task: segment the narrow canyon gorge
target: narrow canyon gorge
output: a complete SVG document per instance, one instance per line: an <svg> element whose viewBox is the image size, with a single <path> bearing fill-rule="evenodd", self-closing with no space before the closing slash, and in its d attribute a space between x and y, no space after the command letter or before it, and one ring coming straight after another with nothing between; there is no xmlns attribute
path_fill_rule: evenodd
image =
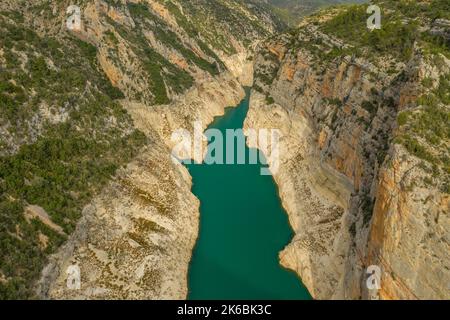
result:
<svg viewBox="0 0 450 320"><path fill-rule="evenodd" d="M20 15L14 0L0 3L0 29L13 40L1 39L0 62L8 93L0 97L13 107L10 97L19 99L21 90L30 95L20 103L28 107L21 116L14 110L0 118L1 145L0 210L10 212L0 239L7 239L0 267L0 293L6 297L31 297L43 299L184 299L188 298L188 271L199 232L200 202L192 192L192 178L187 169L172 156L174 132L182 128L193 133L196 121L205 129L229 107L236 106L246 97L245 87L251 88L250 105L243 129L277 129L282 134L279 143L279 168L272 173L295 236L279 254L279 263L296 274L314 299L448 299L450 282L449 127L450 89L449 20L428 16L425 8L416 20L394 1L375 1L388 9L384 38L365 28L365 5L331 7L304 18L296 28L288 29L265 5L257 1L101 0L80 1L82 26L67 31L67 0L52 4L39 0L21 2ZM82 276L79 291L68 286L68 269L76 264ZM368 269L373 265L381 270L381 288L367 287ZM19 248L37 260L25 263ZM261 148L255 140L247 139L248 148ZM29 46L23 43L29 38L36 39ZM56 174L47 171L54 164Z"/></svg>

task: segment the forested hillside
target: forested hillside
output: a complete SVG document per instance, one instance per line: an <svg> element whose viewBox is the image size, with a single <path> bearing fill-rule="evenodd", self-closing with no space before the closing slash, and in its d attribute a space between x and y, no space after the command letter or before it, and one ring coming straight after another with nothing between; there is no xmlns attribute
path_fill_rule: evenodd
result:
<svg viewBox="0 0 450 320"><path fill-rule="evenodd" d="M302 18L310 14L316 10L320 8L324 8L330 6L341 4L354 3L359 3L368 2L368 0L260 0L267 2L274 7L274 11L287 23L291 26L293 26L299 22Z"/></svg>

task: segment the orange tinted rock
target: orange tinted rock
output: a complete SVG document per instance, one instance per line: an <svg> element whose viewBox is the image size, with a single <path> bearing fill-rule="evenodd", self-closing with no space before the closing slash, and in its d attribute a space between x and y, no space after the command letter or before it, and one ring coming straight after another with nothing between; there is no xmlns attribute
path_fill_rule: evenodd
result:
<svg viewBox="0 0 450 320"><path fill-rule="evenodd" d="M319 148L322 149L325 145L326 139L327 141L328 136L327 132L324 130L322 130L319 135L318 144L319 142Z"/></svg>
<svg viewBox="0 0 450 320"><path fill-rule="evenodd" d="M112 62L108 60L106 56L102 54L99 54L99 62L102 68L113 86L117 87L119 82L122 78L120 71L117 68Z"/></svg>

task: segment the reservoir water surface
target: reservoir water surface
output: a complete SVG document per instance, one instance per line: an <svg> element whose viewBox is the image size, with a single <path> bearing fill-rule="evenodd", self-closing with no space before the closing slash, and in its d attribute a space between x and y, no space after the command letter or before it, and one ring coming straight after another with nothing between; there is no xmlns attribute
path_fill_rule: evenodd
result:
<svg viewBox="0 0 450 320"><path fill-rule="evenodd" d="M189 299L311 299L310 295L297 276L292 272L279 265L278 253L292 240L293 232L289 224L287 215L281 204L273 177L260 175L261 164L225 165L187 164L193 179L193 193L201 200L200 215L200 232L193 254L189 272ZM210 127L221 130L225 134L225 130L242 128L249 106L249 89L245 98L236 108L227 108L224 116L217 117Z"/></svg>

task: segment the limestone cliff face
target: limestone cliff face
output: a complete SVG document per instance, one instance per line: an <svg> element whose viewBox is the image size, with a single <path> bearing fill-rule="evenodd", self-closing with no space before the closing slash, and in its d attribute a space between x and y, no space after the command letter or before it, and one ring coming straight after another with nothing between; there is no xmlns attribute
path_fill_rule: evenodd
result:
<svg viewBox="0 0 450 320"><path fill-rule="evenodd" d="M198 1L188 2L175 0L164 2L156 0L136 1L119 1L113 4L102 0L86 1L81 8L82 28L71 32L76 36L95 45L98 49L97 57L102 68L113 85L121 90L128 99L149 105L158 104L167 104L185 94L193 84L201 83L225 71L229 71L244 84L252 84L251 62L248 58L253 46L249 45L276 30L277 26L269 12L258 9L239 2L222 4L229 10L234 11L236 15L222 16L214 10L220 10L215 3ZM238 21L231 20L241 16Z"/></svg>
<svg viewBox="0 0 450 320"><path fill-rule="evenodd" d="M280 25L267 7L252 1L154 0L78 0L81 24L69 29L67 24L76 12L66 13L71 1L21 0L7 1L0 2L0 70L0 100L9 106L0 110L0 196L1 224L9 228L0 230L1 243L15 243L14 249L1 247L0 298L27 298L35 296L53 299L186 299L188 264L197 235L199 202L190 192L191 180L185 168L172 161L172 133L180 128L192 131L196 121L204 128L228 106L237 105L244 96L243 85L251 85L253 80L252 59L255 43L275 31ZM70 266L80 267L81 290L71 290L68 284ZM41 209L47 219L29 213L29 207ZM29 251L29 261L24 260L18 246ZM40 280L35 284L45 264Z"/></svg>
<svg viewBox="0 0 450 320"><path fill-rule="evenodd" d="M413 110L424 117L421 96L426 90L423 85L425 78L438 86L439 78L448 73L448 60L443 56L440 70L435 69L431 59L416 46L408 61L392 60L396 67L396 72L386 72L390 57L384 57L377 60L343 54L330 60L325 54L333 47L345 48L345 44L332 35L323 33L318 17L315 23L306 23L296 31L270 39L261 46L255 62L255 89L252 94L249 114L245 124L246 128L276 128L281 131L280 150L280 167L273 176L279 186L282 202L288 213L295 235L291 242L280 254L280 263L296 272L316 299L353 299L378 297L384 299L448 299L448 285L450 278L448 191L445 186L446 180L445 165L438 160L433 164L404 141L406 133L411 136L417 128L411 114L411 124L404 125L399 114ZM381 267L381 290L368 290L366 269L372 265ZM425 150L443 155L449 153L438 144L434 145L421 139ZM438 107L448 116L448 106L443 102ZM430 178L431 167L443 175ZM447 136L441 143L448 146Z"/></svg>
<svg viewBox="0 0 450 320"><path fill-rule="evenodd" d="M135 123L136 127L145 132L155 130L163 141L171 148L178 142L172 139L172 134L179 129L185 129L194 133L194 123L199 122L204 130L212 122L215 117L223 114L225 107L235 105L244 98L245 94L242 84L239 80L240 76L235 77L234 73L228 72L217 78L199 84L187 92L182 98L167 106L155 106L150 109L145 104L127 101L123 101L126 108L130 113ZM195 159L200 161L203 159Z"/></svg>
<svg viewBox="0 0 450 320"><path fill-rule="evenodd" d="M448 281L450 277L448 253L449 233L449 195L423 185L413 186L414 182L426 180L427 175L420 168L420 161L409 156L405 151L395 146L393 151L379 175L374 212L368 243L368 264L381 266L383 273L382 284L379 294L381 299L441 299L448 298Z"/></svg>
<svg viewBox="0 0 450 320"><path fill-rule="evenodd" d="M180 94L172 95L169 86L168 95L174 101L161 105L152 105L143 99L136 99L132 91L139 91L150 99L153 94L151 85L141 81L146 79L135 63L143 63L139 56L130 60L123 56L118 60L110 60L110 44L103 42L101 33L106 32L103 14L127 28L132 28L136 24L127 9L119 10L110 7L101 2L89 3L85 11L92 27L80 31L77 36L100 46L97 56L100 65L112 84L122 89L127 97L120 102L133 119L135 127L146 135L151 142L133 162L119 172L111 183L84 209L82 219L66 244L52 257L37 286L38 296L53 299L184 299L187 295L187 273L192 251L198 232L199 202L191 192L191 179L186 169L172 158L171 152L175 142L171 140L172 133L179 129L193 131L195 122L201 123L203 129L217 116L222 115L226 106L237 105L245 95L242 85L251 85L253 72L248 50L237 40L233 40L238 51L232 55L217 51L224 69L217 75L206 72L176 52L169 50L150 30L146 37L154 49L167 58L179 68L190 73L194 80L193 86ZM178 25L174 15L163 4L156 1L149 1L147 6L178 34L186 32ZM67 268L74 265L80 268L81 290L72 290L67 284ZM116 44L122 55L135 54L128 39L122 38ZM192 50L207 60L204 49L198 48L191 38Z"/></svg>
<svg viewBox="0 0 450 320"><path fill-rule="evenodd" d="M187 293L187 271L192 249L196 239L199 202L190 191L190 176L185 168L172 162L168 148L156 141L135 160L119 173L111 184L84 209L82 218L69 240L50 261L44 271L38 289L41 297L53 299L184 299ZM73 290L67 283L69 275L65 272L73 265L79 266L81 286L80 290Z"/></svg>
<svg viewBox="0 0 450 320"><path fill-rule="evenodd" d="M230 73L192 90L182 99L169 106L153 109L137 104L124 103L134 119L136 127L143 131L153 141L139 157L119 173L111 184L84 209L83 217L67 244L61 248L44 271L38 290L42 297L54 299L185 299L187 295L187 274L192 251L198 235L199 202L191 192L191 178L186 168L172 158L171 153L172 148L171 133L178 128L192 129L193 121L200 121L207 126L215 116L223 114L225 107L238 104L245 94L239 82ZM68 287L66 269L73 264L79 266L81 273L81 290L73 290Z"/></svg>
<svg viewBox="0 0 450 320"><path fill-rule="evenodd" d="M342 231L344 213L351 190L351 185L343 176L335 175L330 167L315 160L311 154L310 145L316 142L312 139L313 132L307 120L299 114L295 117L279 105L267 106L263 95L256 93L252 93L251 102L251 108L245 123L245 127L254 129L265 128L276 128L281 131L280 150L280 167L274 176L275 180L279 187L279 192L283 205L288 213L291 226L296 233L290 245L279 254L282 265L297 272L312 295L317 298L331 298L339 280L338 275L343 272L345 255L348 244L351 240L348 234Z"/></svg>
<svg viewBox="0 0 450 320"><path fill-rule="evenodd" d="M251 60L254 44L278 29L281 25L266 7L236 0L228 1L217 0L211 1L149 0L135 1L121 0L115 1L93 0L78 1L80 23L69 29L68 22L78 20L78 11L66 12L72 2L66 0L53 3L43 0L23 1L8 1L1 2L3 33L8 46L1 50L2 69L7 66L32 76L29 61L33 58L43 58L53 71L59 72L62 78L71 76L79 80L77 89L69 82L65 91L80 89L77 98L106 87L105 80L109 81L107 93L114 99L121 97L133 102L148 106L169 104L185 95L189 90L228 71L244 85L250 85L252 81ZM65 103L63 94L58 91L55 95L58 101L36 102L42 110L29 110L29 118L23 123L4 121L0 124L2 136L0 155L16 153L21 145L34 143L39 136L45 136L45 122L70 122L70 109L60 105ZM101 83L96 77L84 82L71 74L86 72L85 63L106 77ZM29 47L11 46L11 42L24 42L23 35L32 32L29 36L43 42L42 47L33 47L29 40ZM38 88L27 88L31 97ZM14 38L14 32L19 32L20 37ZM17 82L17 76L13 74L12 79ZM78 70L72 65L79 65Z"/></svg>

